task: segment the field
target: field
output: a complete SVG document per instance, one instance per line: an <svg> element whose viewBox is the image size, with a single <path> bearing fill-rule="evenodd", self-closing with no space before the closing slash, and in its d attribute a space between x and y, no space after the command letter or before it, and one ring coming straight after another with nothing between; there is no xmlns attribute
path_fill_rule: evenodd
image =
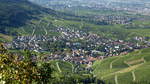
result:
<svg viewBox="0 0 150 84"><path fill-rule="evenodd" d="M96 76L98 78L105 81L106 83L115 84L149 84L150 82L150 77L149 79L150 71L149 73L150 67L150 48L145 49L136 51L135 51L129 54L121 56L111 57L100 61L96 61L93 66L94 72L93 72Z"/></svg>
<svg viewBox="0 0 150 84"><path fill-rule="evenodd" d="M0 33L0 42L8 42L12 41L13 37L12 39L12 36L5 35Z"/></svg>
<svg viewBox="0 0 150 84"><path fill-rule="evenodd" d="M74 19L66 19L54 17L50 15L47 14L39 18L39 20L31 20L28 24L21 27L12 29L12 31L14 31L18 33L20 35L30 35L34 34L39 35L45 35L47 31L47 35L58 35L60 34L56 32L52 32L51 30L55 30L55 28L59 27L70 28L82 30L82 31L95 33L101 36L103 36L114 39L118 39L127 40L131 39L136 36L149 37L150 37L150 31L149 27L146 25L149 25L146 21L145 24L141 22L143 21L134 22L132 22L137 24L133 25L137 28L133 28L130 24L129 28L124 27L127 25L116 24L112 25L99 25L89 22L85 20L81 20L85 18L82 18L78 21ZM142 25L148 27L148 28L142 28L138 25ZM66 18L70 18L69 16L65 16ZM31 23L33 24L30 24Z"/></svg>

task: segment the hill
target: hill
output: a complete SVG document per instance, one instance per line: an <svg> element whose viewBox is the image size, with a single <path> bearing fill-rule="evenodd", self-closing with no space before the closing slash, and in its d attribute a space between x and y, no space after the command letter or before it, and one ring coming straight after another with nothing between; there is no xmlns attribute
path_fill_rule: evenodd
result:
<svg viewBox="0 0 150 84"><path fill-rule="evenodd" d="M84 17L75 16L70 14L63 13L57 12L53 10L45 8L30 2L27 0L1 0L0 3L0 33L16 36L17 35L30 35L33 31L35 28L35 34L42 34L46 32L44 30L43 32L43 28L47 29L48 30L52 30L50 29L55 28L59 26L59 25L52 24L54 23L54 22L62 20L63 21L73 21L78 22L76 21L81 21L82 18L88 22L86 18ZM46 31L49 33L51 33L50 31Z"/></svg>
<svg viewBox="0 0 150 84"><path fill-rule="evenodd" d="M150 48L146 48L148 49L138 50L133 52L126 55L121 56L111 57L110 58L95 62L93 66L94 70L94 74L100 79L104 80L106 83L115 84L149 84L150 82L150 77L149 79L150 72L149 74L150 67L149 69L150 61Z"/></svg>
<svg viewBox="0 0 150 84"><path fill-rule="evenodd" d="M89 27L90 24L90 31L96 30L94 28L98 27L98 25L93 25L94 22L88 18L87 17L77 16L69 14L57 12L53 10L45 8L42 7L34 4L26 0L0 0L0 33L6 34L11 36L26 35L33 35L31 34L41 35L45 34L45 32L46 30L49 35L59 35L56 33L54 33L50 31L58 27L73 28L81 29L85 30L85 28ZM85 25L81 26L81 24L82 23ZM6 39L2 38L0 38L4 40Z"/></svg>
<svg viewBox="0 0 150 84"><path fill-rule="evenodd" d="M136 25L133 27L137 29L132 29L132 25L129 25L127 29L125 26L126 25L114 24L110 25L104 24L106 23L102 21L98 21L90 17L82 16L78 16L71 14L59 12L46 8L40 6L30 2L26 0L1 0L0 3L0 10L0 33L6 34L10 36L27 35L45 35L45 32L49 34L47 35L59 35L59 33L57 32L52 32L52 30L54 30L59 27L68 28L74 28L88 32L92 32L100 35L103 36L116 39L121 39L125 40L130 38L130 39L135 36L148 36L149 38L149 33L150 29L146 28L147 29L142 29L138 26L141 21L140 20L136 27ZM81 9L82 12L80 12L84 15L85 15ZM6 39L0 37L1 39L6 40ZM113 12L107 12L108 14ZM143 16L139 16L142 18L143 18ZM148 26L149 24L145 25Z"/></svg>
<svg viewBox="0 0 150 84"><path fill-rule="evenodd" d="M13 29L11 28L17 28L22 26L27 25L30 20L37 20L40 18L38 18L40 14L47 13L51 14L52 15L56 15L53 13L55 13L54 11L49 9L43 8L39 6L29 2L26 0L0 0L0 26L1 24L0 31L1 29L0 33L6 33L6 34L11 30Z"/></svg>

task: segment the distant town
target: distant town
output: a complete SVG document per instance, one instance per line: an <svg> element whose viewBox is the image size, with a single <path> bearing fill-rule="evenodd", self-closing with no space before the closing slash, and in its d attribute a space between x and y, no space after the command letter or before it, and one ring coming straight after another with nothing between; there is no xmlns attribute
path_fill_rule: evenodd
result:
<svg viewBox="0 0 150 84"><path fill-rule="evenodd" d="M103 59L111 56L115 56L128 54L128 53L137 49L140 49L148 47L150 44L149 42L145 40L146 38L141 37L137 37L133 38L133 41L135 41L135 43L129 42L122 40L115 40L99 36L99 35L91 33L87 33L83 31L78 30L69 28L65 28L61 27L53 31L53 32L57 32L61 33L61 35L55 36L38 35L28 36L19 36L15 38L14 39L12 43L6 43L6 46L10 49L24 50L26 49L37 52L48 52L48 54L45 54L44 59L45 61L52 60L60 60L72 62L78 64L86 64L91 65L94 61ZM145 44L144 45L140 45L139 43L141 42Z"/></svg>

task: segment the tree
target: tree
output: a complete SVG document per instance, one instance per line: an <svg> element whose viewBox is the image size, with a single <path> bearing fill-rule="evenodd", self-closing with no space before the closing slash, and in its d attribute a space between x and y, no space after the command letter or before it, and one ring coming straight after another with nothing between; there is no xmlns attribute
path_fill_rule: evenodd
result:
<svg viewBox="0 0 150 84"><path fill-rule="evenodd" d="M26 62L22 60L19 60L19 56L15 55L11 53L8 53L7 51L1 43L0 46L0 52L3 52L1 53L0 54L0 74L1 78L0 76L1 79L0 80L6 83L7 84L30 84L35 80L39 78L37 74L38 74L37 70L38 72L36 65L35 67L34 63L30 62Z"/></svg>

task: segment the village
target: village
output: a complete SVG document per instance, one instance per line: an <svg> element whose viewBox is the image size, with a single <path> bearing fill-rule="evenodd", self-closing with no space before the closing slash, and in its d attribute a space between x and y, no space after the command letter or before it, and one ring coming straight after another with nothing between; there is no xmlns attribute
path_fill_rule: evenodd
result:
<svg viewBox="0 0 150 84"><path fill-rule="evenodd" d="M146 45L141 45L137 43L125 42L127 41L119 40L113 40L108 38L102 37L96 34L84 32L76 29L63 28L61 27L53 31L54 32L58 32L62 35L54 36L39 35L27 36L19 36L14 39L12 43L7 43L6 45L9 49L20 50L24 50L26 49L37 52L43 52L41 53L48 52L48 54L45 54L43 57L45 61L52 60L60 60L72 62L76 64L86 64L91 65L94 61L103 59L108 57L122 55L128 54L128 53L137 49L139 49L147 47ZM143 39L145 38L139 37L135 37L134 40L136 41L145 42L148 46L148 42Z"/></svg>
<svg viewBox="0 0 150 84"><path fill-rule="evenodd" d="M135 20L135 18L131 18L127 16L113 15L98 15L93 17L95 18L95 19L101 22L105 22L107 24L131 24L131 21Z"/></svg>

